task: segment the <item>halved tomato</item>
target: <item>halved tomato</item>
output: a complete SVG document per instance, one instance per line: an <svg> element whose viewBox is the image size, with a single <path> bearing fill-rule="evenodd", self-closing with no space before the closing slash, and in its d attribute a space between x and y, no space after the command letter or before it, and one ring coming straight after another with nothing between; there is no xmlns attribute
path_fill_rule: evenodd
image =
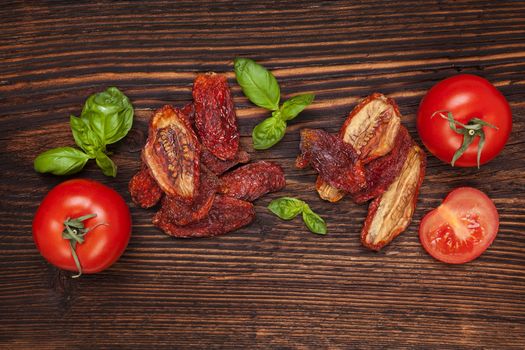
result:
<svg viewBox="0 0 525 350"><path fill-rule="evenodd" d="M473 260L483 253L490 245L497 235L499 224L499 215L493 202L486 194L474 188L468 187L460 187L449 193L441 205L427 214L421 222L419 233L421 243L427 252L435 258L445 263L458 264L465 263Z"/></svg>

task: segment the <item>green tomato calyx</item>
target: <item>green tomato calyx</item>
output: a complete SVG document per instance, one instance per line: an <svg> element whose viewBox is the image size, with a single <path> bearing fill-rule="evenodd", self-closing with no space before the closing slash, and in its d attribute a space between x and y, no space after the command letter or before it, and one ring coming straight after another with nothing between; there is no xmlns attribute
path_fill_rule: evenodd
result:
<svg viewBox="0 0 525 350"><path fill-rule="evenodd" d="M485 142L485 133L482 127L486 126L498 130L497 127L479 118L473 118L466 124L460 122L455 120L451 112L447 111L437 111L432 114L431 118L437 115L448 121L451 129L458 134L463 135L463 141L461 146L455 152L451 161L453 167L458 158L459 159L477 137L479 137L479 140L477 154L477 167L480 168L480 158Z"/></svg>

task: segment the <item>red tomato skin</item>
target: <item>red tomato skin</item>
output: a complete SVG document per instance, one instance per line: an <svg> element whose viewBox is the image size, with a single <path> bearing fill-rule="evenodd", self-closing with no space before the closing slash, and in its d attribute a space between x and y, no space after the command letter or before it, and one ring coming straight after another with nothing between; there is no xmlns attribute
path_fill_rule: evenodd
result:
<svg viewBox="0 0 525 350"><path fill-rule="evenodd" d="M467 254L463 256L448 256L436 251L432 249L430 241L428 239L428 228L431 226L429 222L437 215L438 208L432 210L425 215L420 224L419 235L420 241L425 250L436 259L449 264L461 264L469 262L479 257L493 242L497 235L499 227L499 215L495 206L491 199L483 192L471 187L459 187L450 192L442 202L441 206L454 200L461 196L468 198L470 203L477 201L486 211L485 222L488 222L492 227L488 229L493 232L487 235L485 241L479 247L474 254Z"/></svg>
<svg viewBox="0 0 525 350"><path fill-rule="evenodd" d="M417 129L422 141L430 152L444 162L450 163L455 152L462 144L463 135L458 134L451 129L447 120L443 119L437 115L431 118L435 111L450 111L456 120L465 124L473 118L478 118L498 127L498 130L488 127L483 127L486 137L486 141L481 154L480 164L487 163L499 154L508 140L512 127L512 114L509 104L503 95L487 80L478 76L467 74L461 74L443 80L431 88L422 100L419 107L417 118ZM479 139L477 137L461 157L455 162L455 166L466 167L477 166L477 151Z"/></svg>
<svg viewBox="0 0 525 350"><path fill-rule="evenodd" d="M62 239L63 223L67 218L72 218L95 213L96 217L84 221L85 227L96 227L85 236L85 241L77 246L76 251L81 264L83 273L95 273L104 270L113 264L119 258L126 248L131 234L131 217L129 209L122 197L114 190L96 181L83 179L74 179L63 182L52 189L46 196L38 208L33 221L33 238L38 249L44 258L54 265L64 270L77 271L68 240Z"/></svg>

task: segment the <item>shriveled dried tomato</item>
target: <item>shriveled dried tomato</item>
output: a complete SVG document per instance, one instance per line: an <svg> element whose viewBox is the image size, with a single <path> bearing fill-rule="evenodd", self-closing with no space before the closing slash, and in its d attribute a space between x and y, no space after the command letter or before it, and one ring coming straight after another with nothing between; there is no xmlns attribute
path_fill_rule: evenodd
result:
<svg viewBox="0 0 525 350"><path fill-rule="evenodd" d="M353 146L360 158L365 164L376 158L380 157L388 153L393 149L398 130L401 122L401 115L398 107L394 100L379 93L373 93L359 103L352 111L347 118L342 127L339 134L342 139Z"/></svg>
<svg viewBox="0 0 525 350"><path fill-rule="evenodd" d="M347 143L351 144L354 148L364 164L387 154L393 149L396 137L400 126L401 116L397 105L393 99L388 98L382 94L378 93L374 93L361 101L350 113L339 132L339 136ZM335 202L344 197L345 192L331 186L318 177L316 184L317 191L322 199Z"/></svg>
<svg viewBox="0 0 525 350"><path fill-rule="evenodd" d="M253 201L265 194L276 191L281 190L286 184L284 173L283 169L277 163L264 161L260 161L242 166L224 175L220 178L221 182L219 192L228 196L248 201Z"/></svg>
<svg viewBox="0 0 525 350"><path fill-rule="evenodd" d="M426 162L426 156L422 149L415 145L412 145L406 158L400 173L383 194L372 201L368 210L368 215L365 221L361 234L361 241L363 245L373 250L379 250L391 241L408 227L411 221L416 205L418 193L424 177Z"/></svg>
<svg viewBox="0 0 525 350"><path fill-rule="evenodd" d="M236 115L230 90L225 76L214 73L209 73L205 74L199 74L194 81L193 90L193 94L195 110L195 127L202 143L212 154L222 160L226 160L234 158L239 146L239 134Z"/></svg>
<svg viewBox="0 0 525 350"><path fill-rule="evenodd" d="M193 127L195 123L195 107L193 103L189 103L181 109L182 117L183 115L189 128L193 128Z"/></svg>
<svg viewBox="0 0 525 350"><path fill-rule="evenodd" d="M250 156L246 151L239 149L235 155L233 159L227 160L222 160L218 158L205 148L203 148L201 155L201 163L203 164L211 171L216 175L220 175L236 165L241 163L246 163L250 160Z"/></svg>
<svg viewBox="0 0 525 350"><path fill-rule="evenodd" d="M356 203L363 203L382 194L400 173L413 142L405 127L401 126L395 141L393 149L386 155L375 159L365 165L366 187L357 193L352 195L353 199Z"/></svg>
<svg viewBox="0 0 525 350"><path fill-rule="evenodd" d="M205 237L217 236L232 231L247 225L252 222L255 217L255 211L253 205L249 202L222 195L217 195L207 216L201 220L184 226L180 226L166 220L159 220L153 223L168 235L182 238Z"/></svg>
<svg viewBox="0 0 525 350"><path fill-rule="evenodd" d="M337 136L328 133L322 130L310 129L303 129L301 132L301 140L300 144L301 154L297 157L296 164L297 168L305 168L309 163L316 170L325 182L338 189L348 192L353 193L357 192L365 186L366 182L364 168L355 151L351 145L345 142Z"/></svg>
<svg viewBox="0 0 525 350"><path fill-rule="evenodd" d="M321 176L318 176L316 180L316 189L320 197L325 200L331 202L336 202L342 199L346 195L345 191L338 189L332 186L323 180Z"/></svg>
<svg viewBox="0 0 525 350"><path fill-rule="evenodd" d="M177 196L165 196L162 201L161 209L157 212L153 219L153 223L160 221L168 221L178 225L186 225L200 220L207 216L215 197L216 192L218 188L219 182L218 178L207 169L202 168L198 193L191 202L186 201Z"/></svg>
<svg viewBox="0 0 525 350"><path fill-rule="evenodd" d="M163 193L153 177L152 177L148 168L143 163L141 170L136 173L132 178L129 183L129 191L131 195L133 202L137 205L143 208L150 208L158 203Z"/></svg>
<svg viewBox="0 0 525 350"><path fill-rule="evenodd" d="M191 201L195 195L199 182L199 171L200 145L194 132L187 124L181 111L170 106L166 105L155 112L150 123L148 139L143 151L143 160L150 170L152 175L160 187L167 195L180 197Z"/></svg>

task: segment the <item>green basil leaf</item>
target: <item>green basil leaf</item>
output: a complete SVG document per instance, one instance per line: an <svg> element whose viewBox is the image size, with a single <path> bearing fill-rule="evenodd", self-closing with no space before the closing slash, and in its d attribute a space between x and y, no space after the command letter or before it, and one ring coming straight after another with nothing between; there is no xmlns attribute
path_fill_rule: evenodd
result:
<svg viewBox="0 0 525 350"><path fill-rule="evenodd" d="M98 136L102 141L104 146L108 144L112 144L118 141L127 135L132 126L134 111L130 101L122 92L115 87L110 87L105 91L91 95L86 101L80 118L87 120L91 128Z"/></svg>
<svg viewBox="0 0 525 350"><path fill-rule="evenodd" d="M308 205L305 205L302 216L303 216L303 220L306 225L310 231L314 233L323 235L327 233L327 229L325 221L318 215L312 211Z"/></svg>
<svg viewBox="0 0 525 350"><path fill-rule="evenodd" d="M251 102L260 107L273 111L279 109L280 93L280 87L272 73L262 66L250 59L246 58L236 58L234 61L234 68L238 84L241 86L243 92Z"/></svg>
<svg viewBox="0 0 525 350"><path fill-rule="evenodd" d="M286 123L280 118L273 116L266 119L255 127L252 132L253 145L254 149L260 150L267 149L271 147L280 141L283 137L285 133L286 129Z"/></svg>
<svg viewBox="0 0 525 350"><path fill-rule="evenodd" d="M117 168L113 161L104 153L102 152L98 152L96 156L96 161L97 165L101 168L104 175L109 176L116 177L117 173Z"/></svg>
<svg viewBox="0 0 525 350"><path fill-rule="evenodd" d="M100 150L106 150L104 145L97 134L91 129L90 124L88 120L84 118L79 118L74 116L70 116L70 125L74 139L76 144L86 152L91 158L95 158L96 153Z"/></svg>
<svg viewBox="0 0 525 350"><path fill-rule="evenodd" d="M304 202L298 199L289 197L283 197L278 199L272 200L268 207L269 210L280 218L284 220L290 220L294 218L303 211Z"/></svg>
<svg viewBox="0 0 525 350"><path fill-rule="evenodd" d="M314 99L315 95L313 94L303 94L292 97L288 100L284 102L280 109L282 119L286 121L293 119L309 105L311 104Z"/></svg>
<svg viewBox="0 0 525 350"><path fill-rule="evenodd" d="M79 172L85 165L89 158L89 156L80 150L70 147L59 147L44 152L37 156L34 161L34 168L37 172L44 173L51 173L55 175L70 175Z"/></svg>

